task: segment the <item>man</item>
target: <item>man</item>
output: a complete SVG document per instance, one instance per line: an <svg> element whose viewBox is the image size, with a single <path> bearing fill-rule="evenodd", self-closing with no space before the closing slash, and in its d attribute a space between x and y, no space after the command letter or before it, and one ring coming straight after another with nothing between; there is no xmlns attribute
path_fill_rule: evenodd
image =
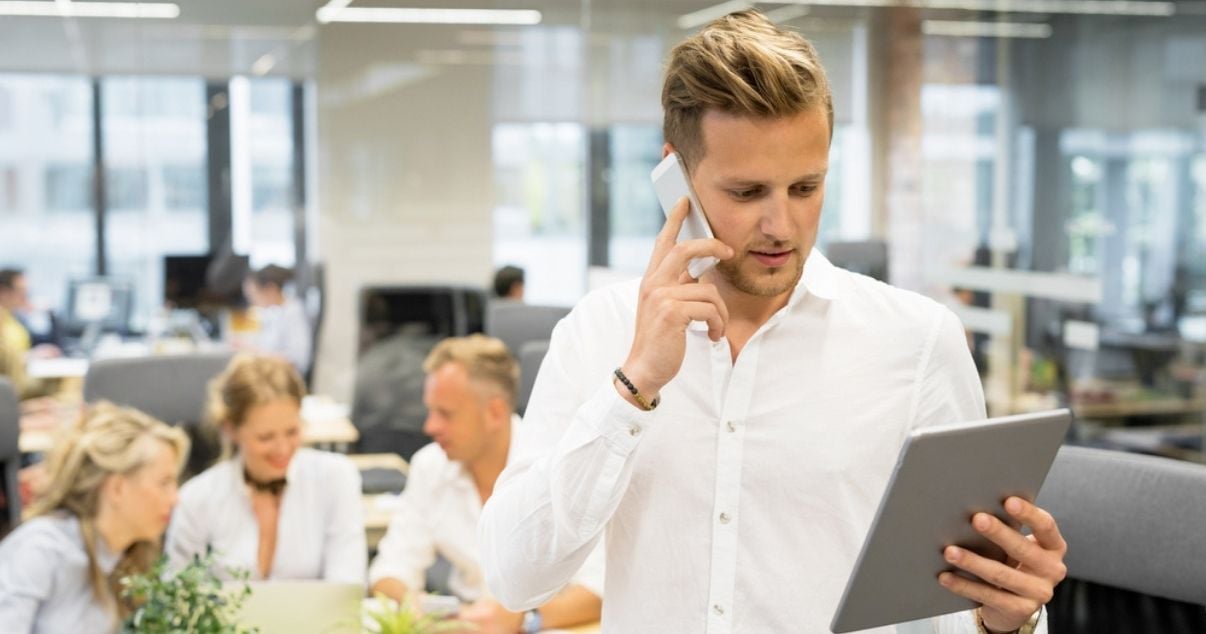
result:
<svg viewBox="0 0 1206 634"><path fill-rule="evenodd" d="M657 239L643 279L590 293L557 328L527 409L528 433L483 513L479 531L488 586L511 609L521 609L555 593L593 545L605 536L608 575L602 623L604 632L826 632L905 435L912 427L984 418L983 394L956 316L934 301L836 268L815 250L833 120L828 83L811 44L753 11L742 11L717 20L672 51L663 91L665 148L680 154L717 239L674 242L689 207L680 200ZM939 618L935 627L945 632L1030 630L1063 573L1064 543L1048 513L1013 497L1005 508L1034 531L1033 541L982 512L972 524L1020 561L1014 568L950 547L946 559L990 584L945 573L936 582L983 605L980 609ZM722 262L695 282L686 272L690 258L717 257Z"/></svg>
<svg viewBox="0 0 1206 634"><path fill-rule="evenodd" d="M18 313L29 309L28 289L24 272L18 269L6 268L0 270L0 375L10 379L23 400L40 395L46 389L42 382L29 379L26 374L25 366L31 351L31 334L18 317ZM37 353L51 357L59 352L52 346L45 346Z"/></svg>
<svg viewBox="0 0 1206 634"><path fill-rule="evenodd" d="M494 276L493 288L496 298L523 302L524 294L524 284L525 274L523 269L512 265L508 265L499 269Z"/></svg>
<svg viewBox="0 0 1206 634"><path fill-rule="evenodd" d="M461 610L458 618L478 625L478 632L508 634L597 622L601 612L602 557L592 556L568 588L532 604L527 611L509 612L487 594L477 555L476 530L482 505L490 496L512 450L515 396L520 369L502 341L480 335L444 340L435 347L425 361L424 403L430 411L423 430L436 441L417 452L412 458L407 485L369 573L371 588L398 600L424 589L425 572L435 561L437 553L449 560L453 569L448 586L458 598L472 603Z"/></svg>

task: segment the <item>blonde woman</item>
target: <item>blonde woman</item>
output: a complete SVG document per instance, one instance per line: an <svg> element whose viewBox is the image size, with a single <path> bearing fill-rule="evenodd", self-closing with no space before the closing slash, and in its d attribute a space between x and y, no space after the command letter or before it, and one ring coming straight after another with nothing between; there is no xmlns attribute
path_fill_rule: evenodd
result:
<svg viewBox="0 0 1206 634"><path fill-rule="evenodd" d="M233 454L186 483L169 531L166 551L174 568L212 547L221 568L236 567L248 570L254 580L304 579L365 583L367 554L361 500L361 484L358 469L343 455L302 448L300 407L305 392L301 377L288 361L277 358L239 355L210 386L209 417L234 448Z"/></svg>
<svg viewBox="0 0 1206 634"><path fill-rule="evenodd" d="M28 519L0 544L0 629L7 633L48 632L113 632L129 610L120 597L120 577L147 571L160 553L160 542L177 498L178 476L190 448L186 434L135 410L102 403L92 407L58 444L47 461L49 484L28 511Z"/></svg>

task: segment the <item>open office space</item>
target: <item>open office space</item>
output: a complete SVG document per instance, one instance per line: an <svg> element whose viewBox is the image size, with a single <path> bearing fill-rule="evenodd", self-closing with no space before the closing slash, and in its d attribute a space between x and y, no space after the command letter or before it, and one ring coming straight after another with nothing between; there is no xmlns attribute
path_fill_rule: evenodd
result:
<svg viewBox="0 0 1206 634"><path fill-rule="evenodd" d="M901 631L1201 632L1206 626L1203 514L1206 492L1206 4L1187 0L661 0L443 0L176 0L172 2L0 1L0 507L0 631L170 631L172 618L201 619L183 631L380 631L827 632L847 622ZM1072 419L1060 441L992 474L946 473L968 496L980 481L995 493L956 512L955 525L1003 548L1009 566L933 522L933 544L876 569L876 522L892 526L893 466L927 427L1068 409ZM673 151L715 238L674 247L684 208L665 210L650 174ZM885 569L903 584L915 558L934 580L927 598L889 591L879 610L861 607L857 577ZM953 509L946 489L912 494L919 509ZM1013 551L1017 531L984 515L1021 523L1040 553ZM1039 442L1012 427L1001 454ZM702 273L687 261L705 255L721 261Z"/></svg>

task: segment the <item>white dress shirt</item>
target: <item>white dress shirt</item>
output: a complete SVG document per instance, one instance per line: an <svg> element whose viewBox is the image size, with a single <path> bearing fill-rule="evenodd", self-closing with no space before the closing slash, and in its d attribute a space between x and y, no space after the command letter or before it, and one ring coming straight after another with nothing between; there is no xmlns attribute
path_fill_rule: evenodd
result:
<svg viewBox="0 0 1206 634"><path fill-rule="evenodd" d="M555 330L524 417L529 431L484 509L479 532L487 584L509 609L525 609L559 590L599 538L606 537L607 573L602 622L603 632L826 632L907 432L916 426L982 419L985 413L982 389L957 317L933 300L836 268L814 249L788 303L754 334L733 363L728 341L710 342L704 322L692 323L687 332L685 360L676 378L663 388L658 409L644 413L618 396L611 372L624 361L632 344L639 281L618 284L589 294ZM934 629L945 632L977 632L970 611L935 619Z"/></svg>
<svg viewBox="0 0 1206 634"><path fill-rule="evenodd" d="M88 560L78 519L68 513L57 513L26 520L0 543L0 630L8 634L56 634L68 632L116 632L119 625L116 603L108 607L96 600L89 578ZM112 573L120 558L108 549L103 539L98 538L95 550L99 569L106 576Z"/></svg>
<svg viewBox="0 0 1206 634"><path fill-rule="evenodd" d="M291 295L287 295L282 305L257 308L256 314L260 329L256 341L256 348L264 353L282 357L291 362L300 373L304 374L310 366L312 351L312 329L311 324L300 301Z"/></svg>
<svg viewBox="0 0 1206 634"><path fill-rule="evenodd" d="M321 580L364 584L367 559L360 475L355 465L344 455L302 448L293 457L287 471L287 483L280 503L276 543L269 580ZM263 579L258 569L259 529L251 503L249 487L244 480L242 460L237 455L214 466L184 484L169 528L166 549L173 570L182 567L195 555L204 555L208 546L213 546L218 575L228 579L225 568L236 567L248 570L253 580Z"/></svg>
<svg viewBox="0 0 1206 634"><path fill-rule="evenodd" d="M411 461L406 486L369 570L369 587L384 578L395 578L404 583L410 591L424 591L425 573L440 554L451 563L452 571L449 580L449 589L464 602L471 602L490 596L481 569L477 537L477 529L482 509L480 496L471 475L460 462L450 460L438 444L431 443L415 453ZM603 555L600 548L573 576L573 581L601 597L603 593ZM514 455L520 424L516 415L513 420L508 459Z"/></svg>

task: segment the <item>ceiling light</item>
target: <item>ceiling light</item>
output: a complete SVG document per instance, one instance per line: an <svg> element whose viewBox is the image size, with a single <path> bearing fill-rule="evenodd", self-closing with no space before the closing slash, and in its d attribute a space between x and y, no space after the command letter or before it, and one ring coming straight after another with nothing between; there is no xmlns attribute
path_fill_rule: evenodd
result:
<svg viewBox="0 0 1206 634"><path fill-rule="evenodd" d="M1053 29L1047 24L1033 23L991 22L927 20L922 22L922 32L927 35L961 37L1033 38L1035 39L1050 38Z"/></svg>
<svg viewBox="0 0 1206 634"><path fill-rule="evenodd" d="M858 7L913 7L931 9L945 9L1010 13L1082 14L1089 15L1117 15L1165 17L1173 15L1176 11L1175 3L1164 1L1116 0L777 0L782 4Z"/></svg>
<svg viewBox="0 0 1206 634"><path fill-rule="evenodd" d="M266 53L254 62L251 68L254 75L261 76L265 75L276 65L276 58L270 53Z"/></svg>
<svg viewBox="0 0 1206 634"><path fill-rule="evenodd" d="M353 7L339 8L329 5L318 9L316 15L319 22L324 24L334 22L439 24L535 25L541 23L542 15L538 10L492 10L417 8L361 8Z"/></svg>
<svg viewBox="0 0 1206 634"><path fill-rule="evenodd" d="M0 15L17 16L99 18L162 19L174 19L180 15L179 5L172 3L135 2L72 2L0 0Z"/></svg>
<svg viewBox="0 0 1206 634"><path fill-rule="evenodd" d="M678 28L685 30L696 28L731 13L751 8L754 4L747 0L729 0L719 4L682 15L678 18L677 23Z"/></svg>
<svg viewBox="0 0 1206 634"><path fill-rule="evenodd" d="M809 14L810 10L808 6L804 5L789 5L765 12L765 14L768 19L778 24L790 21Z"/></svg>

